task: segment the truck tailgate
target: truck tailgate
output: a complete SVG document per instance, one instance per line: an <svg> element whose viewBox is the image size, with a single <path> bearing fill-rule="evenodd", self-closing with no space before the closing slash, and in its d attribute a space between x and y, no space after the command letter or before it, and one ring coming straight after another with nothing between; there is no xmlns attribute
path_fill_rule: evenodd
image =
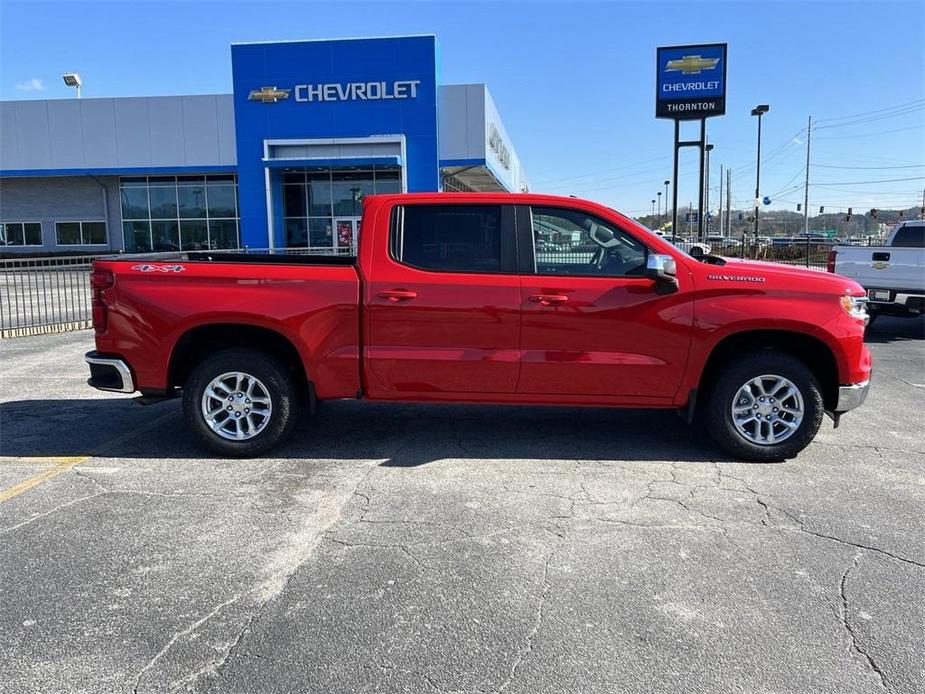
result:
<svg viewBox="0 0 925 694"><path fill-rule="evenodd" d="M866 288L886 288L922 291L925 287L925 248L838 246L836 252L835 272L853 279Z"/></svg>

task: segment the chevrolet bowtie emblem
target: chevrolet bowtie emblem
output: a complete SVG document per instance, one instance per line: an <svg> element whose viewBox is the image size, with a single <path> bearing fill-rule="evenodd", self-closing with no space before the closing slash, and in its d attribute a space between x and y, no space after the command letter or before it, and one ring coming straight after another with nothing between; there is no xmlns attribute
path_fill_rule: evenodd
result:
<svg viewBox="0 0 925 694"><path fill-rule="evenodd" d="M681 59L673 60L668 60L666 68L667 71L679 71L683 74L698 74L704 70L710 70L715 68L719 62L719 58L704 58L698 55L692 55L690 56L685 56Z"/></svg>
<svg viewBox="0 0 925 694"><path fill-rule="evenodd" d="M275 86L262 87L258 90L253 90L249 93L248 100L259 101L266 103L275 103L289 98L290 89L279 89Z"/></svg>

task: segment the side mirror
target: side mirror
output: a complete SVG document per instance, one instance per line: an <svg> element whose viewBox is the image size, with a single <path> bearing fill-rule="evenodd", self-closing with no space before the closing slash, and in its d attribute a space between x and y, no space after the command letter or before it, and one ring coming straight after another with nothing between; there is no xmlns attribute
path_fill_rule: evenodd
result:
<svg viewBox="0 0 925 694"><path fill-rule="evenodd" d="M678 291L679 287L677 276L677 271L676 262L672 256L665 254L648 254L645 276L655 281L656 294L669 294Z"/></svg>

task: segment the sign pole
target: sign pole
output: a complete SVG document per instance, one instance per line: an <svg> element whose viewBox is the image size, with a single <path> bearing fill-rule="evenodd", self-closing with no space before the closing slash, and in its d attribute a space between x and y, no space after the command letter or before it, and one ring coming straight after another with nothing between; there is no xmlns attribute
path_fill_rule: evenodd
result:
<svg viewBox="0 0 925 694"><path fill-rule="evenodd" d="M678 178L679 166L680 136L680 120L674 119L674 148L673 167L672 188L673 202L672 225L672 236L677 236L678 232Z"/></svg>
<svg viewBox="0 0 925 694"><path fill-rule="evenodd" d="M705 168L706 146L706 120L704 117L700 122L699 159L699 176L698 217L697 232L699 241L703 241L704 233L704 210L705 188Z"/></svg>

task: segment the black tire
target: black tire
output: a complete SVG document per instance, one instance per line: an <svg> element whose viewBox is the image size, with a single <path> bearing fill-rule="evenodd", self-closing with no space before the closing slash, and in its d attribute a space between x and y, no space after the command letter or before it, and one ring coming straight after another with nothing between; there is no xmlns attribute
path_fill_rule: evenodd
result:
<svg viewBox="0 0 925 694"><path fill-rule="evenodd" d="M878 311L872 311L868 310L868 321L866 326L866 330L872 327L876 321L880 314Z"/></svg>
<svg viewBox="0 0 925 694"><path fill-rule="evenodd" d="M748 354L731 363L721 371L706 395L700 418L709 434L727 452L738 459L760 462L775 462L794 457L812 441L820 428L824 412L823 398L818 380L806 365L798 359L788 354L768 350ZM799 391L803 401L803 416L796 430L781 442L774 444L762 444L751 441L739 432L733 420L731 408L740 388L751 380L762 375L773 375L788 379Z"/></svg>
<svg viewBox="0 0 925 694"><path fill-rule="evenodd" d="M298 390L288 369L272 356L260 351L247 349L229 349L211 354L194 367L183 389L183 405L186 421L198 439L213 452L224 457L254 457L269 450L290 434L296 423L301 402ZM235 440L224 438L210 427L202 410L202 403L205 390L214 379L229 372L241 372L258 379L265 389L270 400L271 410L266 422L257 434L245 440Z"/></svg>

